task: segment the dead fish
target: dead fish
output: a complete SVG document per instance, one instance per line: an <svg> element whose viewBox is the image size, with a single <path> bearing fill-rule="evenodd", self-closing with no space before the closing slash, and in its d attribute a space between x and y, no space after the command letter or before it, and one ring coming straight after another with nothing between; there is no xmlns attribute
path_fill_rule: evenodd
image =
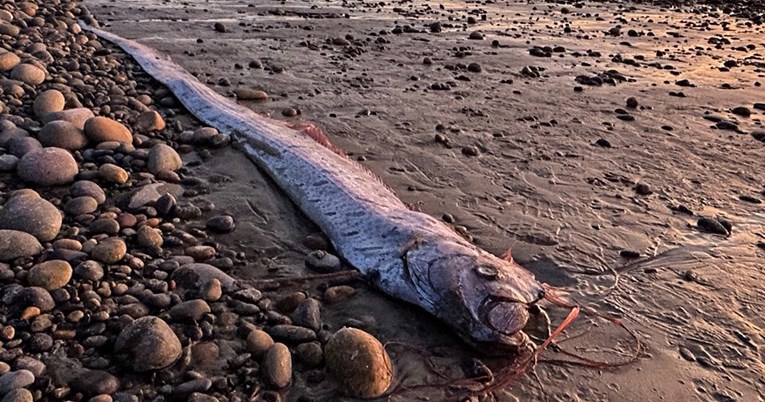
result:
<svg viewBox="0 0 765 402"><path fill-rule="evenodd" d="M222 132L231 132L241 144L248 157L268 174L299 208L324 231L341 257L358 270L382 292L420 307L441 320L473 343L516 348L524 343L526 338L522 331L529 318L529 307L544 297L543 287L531 273L510 259L503 259L486 252L462 237L449 226L429 215L411 210L378 178L362 166L332 150L328 140L314 128L305 133L260 115L216 93L167 57L144 45L83 24L84 28L120 47L137 61L149 75L165 85L187 109L199 119ZM312 136L325 146L319 146Z"/></svg>

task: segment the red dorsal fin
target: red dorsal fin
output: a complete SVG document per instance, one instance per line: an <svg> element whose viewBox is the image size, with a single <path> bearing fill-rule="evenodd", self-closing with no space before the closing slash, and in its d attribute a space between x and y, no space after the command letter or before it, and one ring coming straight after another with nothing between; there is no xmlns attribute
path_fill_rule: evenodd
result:
<svg viewBox="0 0 765 402"><path fill-rule="evenodd" d="M303 133L315 141L319 144L329 149L335 153L341 156L347 156L345 152L339 148L333 145L328 138L323 132L320 128L313 124L309 123L302 123L288 124L289 127L295 130Z"/></svg>
<svg viewBox="0 0 765 402"><path fill-rule="evenodd" d="M499 258L500 258L507 261L511 263L513 263L513 258L511 252L511 248L509 248L502 254L501 254Z"/></svg>

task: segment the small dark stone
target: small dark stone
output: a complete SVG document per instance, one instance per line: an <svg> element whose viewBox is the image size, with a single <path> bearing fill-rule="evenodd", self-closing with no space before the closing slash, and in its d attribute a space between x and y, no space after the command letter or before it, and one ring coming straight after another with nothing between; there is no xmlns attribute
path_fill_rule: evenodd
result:
<svg viewBox="0 0 765 402"><path fill-rule="evenodd" d="M595 143L595 145L606 148L610 148L612 147L609 141L605 139L601 138L602 139L598 139Z"/></svg>
<svg viewBox="0 0 765 402"><path fill-rule="evenodd" d="M87 370L78 375L70 382L70 386L77 391L90 396L103 394L110 395L118 391L120 387L120 380L108 372L100 370Z"/></svg>
<svg viewBox="0 0 765 402"><path fill-rule="evenodd" d="M729 235L730 233L728 229L717 219L705 217L700 217L697 222L697 226L702 230L711 233L723 235Z"/></svg>
<svg viewBox="0 0 765 402"><path fill-rule="evenodd" d="M640 257L640 253L638 251L628 250L622 250L621 252L620 250L620 255L622 258L629 259L636 259Z"/></svg>
<svg viewBox="0 0 765 402"><path fill-rule="evenodd" d="M234 231L236 225L233 217L228 215L224 215L211 218L206 222L206 228L211 231L215 233L225 234Z"/></svg>
<svg viewBox="0 0 765 402"><path fill-rule="evenodd" d="M644 183L638 183L634 188L635 192L640 195L646 196L652 194L652 190L651 190L650 186Z"/></svg>
<svg viewBox="0 0 765 402"><path fill-rule="evenodd" d="M216 31L220 33L224 33L226 32L226 28L225 25L220 22L216 22L214 25L215 32Z"/></svg>

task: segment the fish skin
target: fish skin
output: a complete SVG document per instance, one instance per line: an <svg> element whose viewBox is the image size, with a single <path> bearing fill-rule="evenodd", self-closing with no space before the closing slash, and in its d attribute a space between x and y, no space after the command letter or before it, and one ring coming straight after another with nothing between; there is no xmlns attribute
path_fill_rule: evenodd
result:
<svg viewBox="0 0 765 402"><path fill-rule="evenodd" d="M261 116L213 91L167 57L142 44L81 23L83 28L118 46L135 59L149 75L168 87L185 107L200 120L222 132L232 133L248 157L271 177L299 208L323 230L340 256L365 275L370 282L384 293L420 307L443 321L472 343L514 348L523 342L522 330L528 319L528 307L544 296L543 287L532 274L514 262L498 258L464 239L449 226L429 215L411 210L378 178L359 164L318 144L308 136L277 121Z"/></svg>

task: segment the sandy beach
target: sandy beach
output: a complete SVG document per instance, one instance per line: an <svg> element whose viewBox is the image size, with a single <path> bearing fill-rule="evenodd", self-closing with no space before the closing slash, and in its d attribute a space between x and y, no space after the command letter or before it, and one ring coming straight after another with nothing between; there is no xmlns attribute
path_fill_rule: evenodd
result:
<svg viewBox="0 0 765 402"><path fill-rule="evenodd" d="M88 1L83 2L103 29L157 48L217 91L265 115L289 122L310 122L321 128L331 141L378 176L413 208L449 222L496 256L510 248L515 260L566 296L592 310L618 319L637 334L645 349L636 362L620 367L599 369L560 363L571 358L553 347L542 353L532 371L492 396L456 399L445 379L469 377L466 367L477 359L496 372L513 363L512 358L487 356L467 345L442 324L425 313L349 279L357 293L346 300L322 303L320 322L328 333L346 326L361 328L386 344L396 373L391 401L761 401L765 396L763 340L765 276L765 216L762 212L765 178L760 170L765 142L765 58L765 35L757 9L739 4L728 12L703 4L676 7L656 2L504 2L226 1ZM226 273L243 282L316 274L305 266L307 239L320 232L235 146L181 149L182 172L200 181L180 180L188 192L178 200L215 206L197 219L228 215L236 219L236 230L200 241L237 255ZM617 364L631 359L636 343L623 329L585 312L560 336L559 348L588 358ZM287 401L351 401L321 369L297 362L290 386L266 396ZM227 378L242 346L231 340L219 340L214 359L192 363L192 369L209 377ZM330 283L308 282L272 290L260 289L276 304L322 296ZM177 106L157 105L163 115L193 130L200 125ZM542 302L554 328L569 311ZM214 385L205 392L221 400L235 400L231 393ZM130 377L135 390L153 387L146 377ZM132 63L110 44L110 57ZM266 101L246 100L257 91L267 93ZM57 400L42 391L35 400ZM190 222L188 230L205 226ZM168 140L178 150L180 141Z"/></svg>

